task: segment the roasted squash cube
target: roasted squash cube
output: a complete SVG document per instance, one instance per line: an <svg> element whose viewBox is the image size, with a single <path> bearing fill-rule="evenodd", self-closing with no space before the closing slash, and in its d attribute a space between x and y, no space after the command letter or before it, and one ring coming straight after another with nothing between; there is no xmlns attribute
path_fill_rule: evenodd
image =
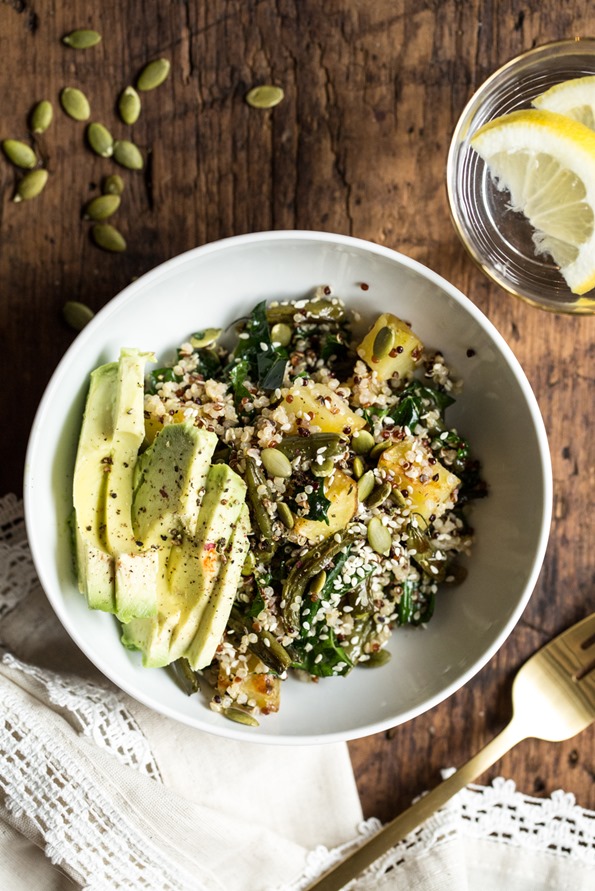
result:
<svg viewBox="0 0 595 891"><path fill-rule="evenodd" d="M352 477L339 470L335 470L334 474L325 480L324 487L324 493L331 503L328 509L328 524L323 520L313 520L297 516L292 532L292 537L304 537L309 541L314 543L328 537L345 528L357 511L358 505L357 483Z"/></svg>
<svg viewBox="0 0 595 891"><path fill-rule="evenodd" d="M378 462L378 467L384 470L388 481L392 484L393 488L399 491L412 512L420 515L428 522L433 514L436 518L444 511L452 500L453 494L460 484L459 478L433 458L431 453L419 440L406 439L390 447L383 452Z"/></svg>
<svg viewBox="0 0 595 891"><path fill-rule="evenodd" d="M406 323L390 313L383 313L379 318L358 347L357 353L376 374L381 381L387 380L396 374L402 379L409 377L419 362L423 352L423 344ZM377 351L381 345L380 355L374 355L375 343ZM384 336L380 333L387 329Z"/></svg>
<svg viewBox="0 0 595 891"><path fill-rule="evenodd" d="M325 384L308 381L299 381L291 387L283 390L281 403L290 417L302 418L302 426L307 427L314 425L320 428L322 432L337 433L353 433L365 426L365 420L353 412L345 399ZM296 432L299 425L294 421L291 432Z"/></svg>

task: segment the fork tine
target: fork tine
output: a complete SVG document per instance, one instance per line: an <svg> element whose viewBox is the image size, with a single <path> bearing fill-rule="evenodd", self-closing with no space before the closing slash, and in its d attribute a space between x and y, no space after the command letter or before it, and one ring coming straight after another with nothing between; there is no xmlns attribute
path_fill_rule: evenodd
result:
<svg viewBox="0 0 595 891"><path fill-rule="evenodd" d="M562 656L567 666L573 675L579 675L595 663L595 612L563 632L550 643L548 648Z"/></svg>

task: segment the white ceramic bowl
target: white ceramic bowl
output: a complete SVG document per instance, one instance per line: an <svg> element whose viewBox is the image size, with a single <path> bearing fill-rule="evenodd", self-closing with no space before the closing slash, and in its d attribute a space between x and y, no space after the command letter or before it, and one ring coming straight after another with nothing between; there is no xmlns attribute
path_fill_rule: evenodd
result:
<svg viewBox="0 0 595 891"><path fill-rule="evenodd" d="M274 232L235 237L194 249L157 267L117 295L78 336L57 368L42 399L30 436L25 473L25 506L28 535L39 578L61 623L88 658L119 687L154 710L211 733L245 740L287 744L314 743L350 739L372 734L406 721L436 705L468 681L498 650L517 622L531 594L545 554L551 513L551 470L547 440L538 406L522 369L501 336L477 308L453 286L418 263L384 247L338 235L310 232ZM389 645L394 657L385 667L309 684L290 679L283 685L280 713L262 718L258 729L237 725L212 712L201 695L185 697L164 669L143 669L139 656L120 645L117 623L111 615L90 611L75 584L68 526L73 464L89 372L99 364L116 359L122 346L143 348L166 357L196 328L226 325L262 300L300 298L318 284L329 284L334 292L371 319L384 310L406 318L427 346L442 349L448 363L464 381L464 393L449 412L460 432L469 437L490 487L490 497L474 503L472 519L477 538L466 582L439 595L434 617L426 628L398 629Z"/></svg>

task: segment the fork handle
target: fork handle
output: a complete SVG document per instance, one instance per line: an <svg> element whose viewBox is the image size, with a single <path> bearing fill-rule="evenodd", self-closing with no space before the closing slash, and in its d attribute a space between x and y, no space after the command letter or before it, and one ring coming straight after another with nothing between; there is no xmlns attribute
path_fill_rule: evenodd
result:
<svg viewBox="0 0 595 891"><path fill-rule="evenodd" d="M520 720L515 722L514 717L509 724L492 740L465 764L449 777L386 825L348 857L339 863L308 887L307 891L339 891L374 862L390 848L423 822L458 792L480 775L518 743L528 735Z"/></svg>

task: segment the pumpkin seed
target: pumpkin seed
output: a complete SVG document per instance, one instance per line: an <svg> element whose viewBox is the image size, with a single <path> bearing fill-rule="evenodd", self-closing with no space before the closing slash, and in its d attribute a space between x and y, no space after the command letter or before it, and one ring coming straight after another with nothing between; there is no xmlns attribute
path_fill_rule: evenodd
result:
<svg viewBox="0 0 595 891"><path fill-rule="evenodd" d="M366 506L370 509L377 507L384 503L391 493L392 487L390 483L384 481L384 483L376 487L366 500Z"/></svg>
<svg viewBox="0 0 595 891"><path fill-rule="evenodd" d="M364 502L373 491L375 484L375 478L372 470L369 470L362 475L358 481L358 498L360 502Z"/></svg>
<svg viewBox="0 0 595 891"><path fill-rule="evenodd" d="M390 532L382 523L379 517L373 517L368 524L367 531L367 538L368 542L375 552L386 557L389 554L392 543L392 537Z"/></svg>
<svg viewBox="0 0 595 891"><path fill-rule="evenodd" d="M101 40L101 36L97 31L89 29L77 29L64 36L61 41L66 45L76 49L85 49L97 45Z"/></svg>
<svg viewBox="0 0 595 891"><path fill-rule="evenodd" d="M67 87L60 92L60 102L65 113L75 120L80 121L86 121L90 116L90 105L88 100L84 93L77 88Z"/></svg>
<svg viewBox="0 0 595 891"><path fill-rule="evenodd" d="M356 479L358 480L364 475L365 471L365 465L361 457L357 456L356 457L353 462L353 472Z"/></svg>
<svg viewBox="0 0 595 891"><path fill-rule="evenodd" d="M103 124L96 122L92 122L87 127L87 140L91 149L98 155L104 158L108 158L112 156L114 149L114 140L110 132Z"/></svg>
<svg viewBox="0 0 595 891"><path fill-rule="evenodd" d="M200 349L208 347L216 343L220 336L223 329L217 328L210 328L202 331L198 332L191 336L190 341L193 348Z"/></svg>
<svg viewBox="0 0 595 891"><path fill-rule="evenodd" d="M80 331L88 324L95 315L92 309L83 303L76 301L67 301L64 305L62 310L63 316L68 325L75 330Z"/></svg>
<svg viewBox="0 0 595 891"><path fill-rule="evenodd" d="M34 106L30 116L30 123L31 131L35 134L40 134L45 132L49 127L53 119L53 107L50 101L46 100L42 100Z"/></svg>
<svg viewBox="0 0 595 891"><path fill-rule="evenodd" d="M313 475L318 478L325 478L331 475L335 468L335 462L330 458L326 458L320 465L315 460L311 465L311 470Z"/></svg>
<svg viewBox="0 0 595 891"><path fill-rule="evenodd" d="M128 140L115 140L113 148L113 154L114 160L122 166L132 170L142 170L144 163L141 152L135 144Z"/></svg>
<svg viewBox="0 0 595 891"><path fill-rule="evenodd" d="M393 348L395 337L394 329L389 326L383 326L378 332L375 338L372 351L373 357L379 360L385 358Z"/></svg>
<svg viewBox="0 0 595 891"><path fill-rule="evenodd" d="M261 453L262 463L270 477L274 477L289 478L292 474L292 465L288 458L280 451L275 448L265 448Z"/></svg>
<svg viewBox="0 0 595 891"><path fill-rule="evenodd" d="M124 190L124 181L117 173L104 178L102 185L102 190L103 194L116 195L121 195Z"/></svg>
<svg viewBox="0 0 595 891"><path fill-rule="evenodd" d="M253 574L256 563L255 557L253 551L248 551L241 572L242 576L249 576Z"/></svg>
<svg viewBox="0 0 595 891"><path fill-rule="evenodd" d="M108 194L98 196L92 199L86 204L83 215L84 219L96 221L102 221L107 219L111 216L118 210L121 201L120 196Z"/></svg>
<svg viewBox="0 0 595 891"><path fill-rule="evenodd" d="M276 106L284 99L284 92L282 88L274 85L261 85L253 88L247 93L245 98L247 103L252 107L262 109L268 109Z"/></svg>
<svg viewBox="0 0 595 891"><path fill-rule="evenodd" d="M366 455L374 447L374 437L369 431L361 430L354 434L351 440L351 448L359 455Z"/></svg>
<svg viewBox="0 0 595 891"><path fill-rule="evenodd" d="M95 244L105 250L113 252L121 252L126 250L126 241L119 231L115 227L108 223L96 223L91 230L92 237Z"/></svg>
<svg viewBox="0 0 595 891"><path fill-rule="evenodd" d="M394 444L389 440L387 440L377 444L373 447L369 453L369 458L373 460L377 460L384 451Z"/></svg>
<svg viewBox="0 0 595 891"><path fill-rule="evenodd" d="M283 346L287 346L290 342L293 334L292 328L288 325L283 323L279 323L272 326L270 334L271 334L271 340Z"/></svg>
<svg viewBox="0 0 595 891"><path fill-rule="evenodd" d="M371 668L381 667L389 662L393 656L388 650L382 649L380 650L369 654L369 659L357 663L358 667Z"/></svg>
<svg viewBox="0 0 595 891"><path fill-rule="evenodd" d="M407 499L398 488L393 488L391 492L391 500L398 506L402 508L407 507L408 505Z"/></svg>
<svg viewBox="0 0 595 891"><path fill-rule="evenodd" d="M141 71L137 79L136 85L138 90L145 92L154 89L162 84L168 77L170 70L170 63L168 59L162 58L149 62Z"/></svg>
<svg viewBox="0 0 595 891"><path fill-rule="evenodd" d="M277 508L278 516L280 520L287 529L293 529L295 521L293 514L291 510L286 503L282 502L277 502Z"/></svg>
<svg viewBox="0 0 595 891"><path fill-rule="evenodd" d="M233 707L229 707L223 710L224 716L233 721L244 725L258 727L259 723L255 717L247 712L241 709Z"/></svg>
<svg viewBox="0 0 595 891"><path fill-rule="evenodd" d="M327 577L327 573L325 570L321 570L312 580L309 587L309 594L316 596L320 594L324 587L326 582Z"/></svg>
<svg viewBox="0 0 595 891"><path fill-rule="evenodd" d="M38 168L25 174L18 184L16 193L13 199L14 203L32 199L36 197L43 191L48 179L48 171L42 168Z"/></svg>
<svg viewBox="0 0 595 891"><path fill-rule="evenodd" d="M23 169L31 169L35 167L37 163L37 158L33 149L28 145L20 140L10 139L5 139L2 143L2 148L9 161L14 165Z"/></svg>
<svg viewBox="0 0 595 891"><path fill-rule="evenodd" d="M136 90L131 86L127 86L120 95L118 102L118 111L123 122L128 125L133 125L139 118L141 110L141 100Z"/></svg>

